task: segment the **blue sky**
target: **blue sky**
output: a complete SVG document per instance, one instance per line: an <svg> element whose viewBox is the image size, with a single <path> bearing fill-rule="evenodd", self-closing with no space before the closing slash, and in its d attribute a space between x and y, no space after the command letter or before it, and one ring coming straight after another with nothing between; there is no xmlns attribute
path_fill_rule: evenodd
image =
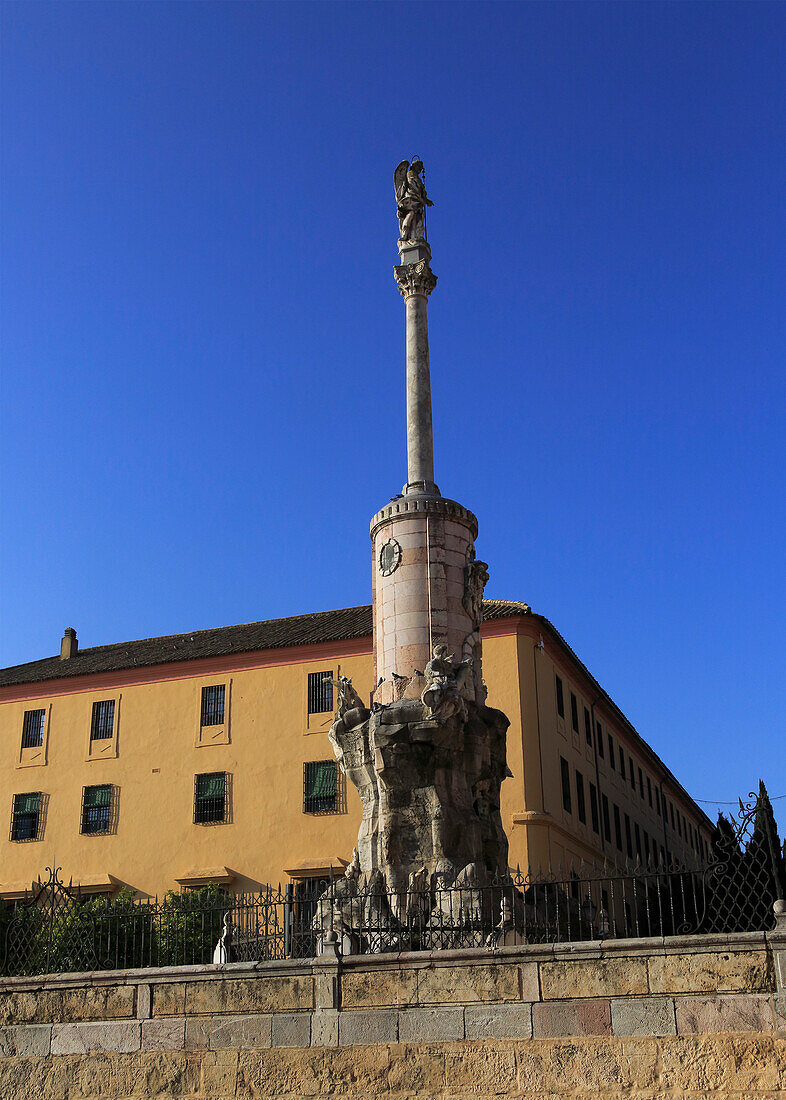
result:
<svg viewBox="0 0 786 1100"><path fill-rule="evenodd" d="M490 563L489 596L524 600L551 619L640 731L699 799L734 799L764 777L772 795L786 794L784 634L786 516L784 506L784 6L770 3L317 3L13 3L3 4L2 143L2 619L0 665L53 654L65 625L74 625L84 646L355 604L370 600L369 518L405 481L403 306L391 274L397 258L392 173L398 160L419 153L435 205L428 222L437 287L430 307L437 482L480 516L479 554Z"/></svg>

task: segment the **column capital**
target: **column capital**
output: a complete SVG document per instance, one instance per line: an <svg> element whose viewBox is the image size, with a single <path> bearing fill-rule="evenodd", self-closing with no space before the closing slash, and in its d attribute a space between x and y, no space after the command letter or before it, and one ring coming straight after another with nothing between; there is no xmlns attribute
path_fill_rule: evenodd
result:
<svg viewBox="0 0 786 1100"><path fill-rule="evenodd" d="M438 277L432 272L427 258L414 263L405 264L394 267L394 274L402 296L406 299L415 295L421 295L427 298L436 286Z"/></svg>

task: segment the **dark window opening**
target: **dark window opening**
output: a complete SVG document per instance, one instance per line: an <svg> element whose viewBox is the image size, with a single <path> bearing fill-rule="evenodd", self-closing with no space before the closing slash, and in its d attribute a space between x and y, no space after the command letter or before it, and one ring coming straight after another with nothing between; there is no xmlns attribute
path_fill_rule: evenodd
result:
<svg viewBox="0 0 786 1100"><path fill-rule="evenodd" d="M106 739L111 739L113 735L113 729L115 705L115 700L106 700L93 703L90 741Z"/></svg>
<svg viewBox="0 0 786 1100"><path fill-rule="evenodd" d="M638 770L639 786L639 793L642 800L644 796L644 790L643 775L642 770L639 766Z"/></svg>
<svg viewBox="0 0 786 1100"><path fill-rule="evenodd" d="M14 795L11 825L11 841L33 840L38 838L41 797L40 791Z"/></svg>
<svg viewBox="0 0 786 1100"><path fill-rule="evenodd" d="M626 777L625 764L625 759L623 750L620 747L619 754L619 765L620 775L624 781Z"/></svg>
<svg viewBox="0 0 786 1100"><path fill-rule="evenodd" d="M649 865L650 861L650 839L648 833L644 829L643 834L644 846L646 863Z"/></svg>
<svg viewBox="0 0 786 1100"><path fill-rule="evenodd" d="M634 827L635 841L635 848L637 857L640 859L642 854L641 833L640 828L638 823L635 823Z"/></svg>
<svg viewBox="0 0 786 1100"><path fill-rule="evenodd" d="M202 687L201 706L201 726L212 726L224 724L225 706L225 684Z"/></svg>
<svg viewBox="0 0 786 1100"><path fill-rule="evenodd" d="M560 756L563 808L568 813L572 812L569 766L566 760Z"/></svg>
<svg viewBox="0 0 786 1100"><path fill-rule="evenodd" d="M194 823L221 823L225 821L226 799L226 773L199 773L195 777L194 813Z"/></svg>
<svg viewBox="0 0 786 1100"><path fill-rule="evenodd" d="M602 727L600 722L596 722L596 742L600 758L604 760L604 743Z"/></svg>
<svg viewBox="0 0 786 1100"><path fill-rule="evenodd" d="M88 786L83 788L83 795L81 829L82 834L100 834L109 832L111 825L112 793L112 785L106 785Z"/></svg>
<svg viewBox="0 0 786 1100"><path fill-rule="evenodd" d="M571 715L572 727L575 732L579 733L578 705L576 695L571 692Z"/></svg>
<svg viewBox="0 0 786 1100"><path fill-rule="evenodd" d="M563 684L560 676L555 676L556 694L556 702L558 715L564 719L564 705Z"/></svg>
<svg viewBox="0 0 786 1100"><path fill-rule="evenodd" d="M594 784L590 782L589 786L590 796L590 806L592 827L595 833L600 833L598 808L597 789Z"/></svg>
<svg viewBox="0 0 786 1100"><path fill-rule="evenodd" d="M619 808L615 803L613 807L614 817L615 836L616 846L621 853L623 849L620 810Z"/></svg>
<svg viewBox="0 0 786 1100"><path fill-rule="evenodd" d="M576 771L577 814L580 822L586 824L586 810L585 805L584 782L582 774L577 770Z"/></svg>
<svg viewBox="0 0 786 1100"><path fill-rule="evenodd" d="M612 738L610 734L608 736L609 762L611 770L615 770L615 764L614 747Z"/></svg>
<svg viewBox="0 0 786 1100"><path fill-rule="evenodd" d="M628 759L629 765L629 776L632 789L635 791L636 787L635 785L635 781L634 766L632 758L629 755Z"/></svg>
<svg viewBox="0 0 786 1100"><path fill-rule="evenodd" d="M333 711L333 686L331 682L333 675L332 670L308 674L308 714L315 714L327 713Z"/></svg>
<svg viewBox="0 0 786 1100"><path fill-rule="evenodd" d="M629 815L627 813L624 815L625 823L625 829L626 849L628 857L632 858L633 854L631 822Z"/></svg>
<svg viewBox="0 0 786 1100"><path fill-rule="evenodd" d="M603 825L603 831L606 842L611 843L611 836L610 815L608 798L604 793L601 798Z"/></svg>
<svg viewBox="0 0 786 1100"><path fill-rule="evenodd" d="M653 806L652 789L650 778L651 777L647 776L647 790L648 802L650 809Z"/></svg>
<svg viewBox="0 0 786 1100"><path fill-rule="evenodd" d="M656 786L655 791L655 796L656 812L659 817L661 816L660 794L659 790Z"/></svg>
<svg viewBox="0 0 786 1100"><path fill-rule="evenodd" d="M592 734L590 713L587 707L584 708L584 713L585 735L587 744L591 746L592 744Z"/></svg>
<svg viewBox="0 0 786 1100"><path fill-rule="evenodd" d="M336 812L338 800L338 781L337 762L333 760L309 762L304 764L304 793L303 812L315 814Z"/></svg>
<svg viewBox="0 0 786 1100"><path fill-rule="evenodd" d="M43 743L45 719L45 709L39 709L24 712L22 738L22 748L42 747Z"/></svg>

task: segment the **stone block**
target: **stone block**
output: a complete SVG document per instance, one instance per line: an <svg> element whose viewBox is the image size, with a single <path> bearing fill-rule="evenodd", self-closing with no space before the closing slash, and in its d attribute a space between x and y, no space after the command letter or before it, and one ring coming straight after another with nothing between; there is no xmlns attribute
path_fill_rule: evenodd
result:
<svg viewBox="0 0 786 1100"><path fill-rule="evenodd" d="M456 1007L421 1008L415 1007L399 1011L399 1042L403 1043L444 1042L464 1040L464 1009Z"/></svg>
<svg viewBox="0 0 786 1100"><path fill-rule="evenodd" d="M490 1041L473 1046L469 1049L445 1049L445 1076L446 1087L443 1095L451 1098L467 1095L484 1097L516 1095L516 1051L512 1045L507 1046L497 1045ZM544 1090L540 1085L534 1092L532 1100L543 1096Z"/></svg>
<svg viewBox="0 0 786 1100"><path fill-rule="evenodd" d="M209 1048L212 1019L208 1017L192 1017L185 1020L185 1049L191 1051L204 1050Z"/></svg>
<svg viewBox="0 0 786 1100"><path fill-rule="evenodd" d="M185 1046L185 1034L186 1022L184 1018L166 1018L168 1019L154 1020L146 1019L141 1022L141 1050L161 1050L170 1051L183 1050Z"/></svg>
<svg viewBox="0 0 786 1100"><path fill-rule="evenodd" d="M534 1004L532 1010L532 1033L534 1038L544 1038L570 1036L611 1035L610 1003L606 1000L585 1000Z"/></svg>
<svg viewBox="0 0 786 1100"><path fill-rule="evenodd" d="M629 998L611 1000L611 1020L613 1033L620 1036L673 1035L676 1031L674 1002L671 998L652 997L643 999Z"/></svg>
<svg viewBox="0 0 786 1100"><path fill-rule="evenodd" d="M651 956L648 961L650 989L652 993L691 993L710 992L755 993L772 991L772 980L765 951L728 952L715 952L703 954L675 954Z"/></svg>
<svg viewBox="0 0 786 1100"><path fill-rule="evenodd" d="M104 1052L130 1052L139 1050L141 1043L141 1024L136 1021L54 1024L52 1030L51 1054L66 1054Z"/></svg>
<svg viewBox="0 0 786 1100"><path fill-rule="evenodd" d="M152 1017L169 1016L182 1016L185 1012L185 982L175 982L173 983L162 983L153 985L151 989L151 1013Z"/></svg>
<svg viewBox="0 0 786 1100"><path fill-rule="evenodd" d="M275 1014L272 1018L272 1047L295 1047L299 1048L308 1047L311 1041L311 1013L299 1013L297 1014Z"/></svg>
<svg viewBox="0 0 786 1100"><path fill-rule="evenodd" d="M13 1056L47 1056L50 1052L52 1026L46 1024L34 1025L6 1026L0 1028L0 1056L8 1057Z"/></svg>
<svg viewBox="0 0 786 1100"><path fill-rule="evenodd" d="M339 1013L339 1042L340 1046L394 1043L398 1042L398 1011L394 1009L358 1010Z"/></svg>
<svg viewBox="0 0 786 1100"><path fill-rule="evenodd" d="M220 1016L212 1019L209 1044L211 1050L220 1050L256 1048L270 1048L272 1041L271 1015L244 1015L242 1016Z"/></svg>
<svg viewBox="0 0 786 1100"><path fill-rule="evenodd" d="M376 969L367 971L343 971L341 985L341 1003L343 1009L379 1007L402 1007L417 1002L418 980L418 972L414 970L389 969Z"/></svg>
<svg viewBox="0 0 786 1100"><path fill-rule="evenodd" d="M135 990L133 986L121 985L102 986L89 986L66 989L43 989L35 991L13 992L0 992L0 1024L60 1022L69 1022L92 1019L99 1020L135 1017Z"/></svg>
<svg viewBox="0 0 786 1100"><path fill-rule="evenodd" d="M516 1004L504 1003L492 1005L468 1005L465 1009L465 1036L467 1040L482 1039L532 1038L532 1006L529 1002Z"/></svg>
<svg viewBox="0 0 786 1100"><path fill-rule="evenodd" d="M235 1014L248 1013L253 1014L307 1010L314 1009L314 987L313 978L309 976L267 977L261 975L251 979L226 979L185 982L185 1011L177 1014L194 1015ZM159 991L156 986L153 1005L154 1015L176 1014L159 1010L157 996Z"/></svg>
<svg viewBox="0 0 786 1100"><path fill-rule="evenodd" d="M557 960L540 963L540 981L542 1000L643 995L649 993L646 959L642 957L610 957L590 960Z"/></svg>
<svg viewBox="0 0 786 1100"><path fill-rule="evenodd" d="M484 965L464 965L436 966L418 971L417 999L419 1004L460 1003L519 1001L521 997L518 968L507 963Z"/></svg>
<svg viewBox="0 0 786 1100"><path fill-rule="evenodd" d="M337 1047L339 1039L339 1012L335 1010L317 1010L311 1016L311 1045L317 1047Z"/></svg>
<svg viewBox="0 0 786 1100"><path fill-rule="evenodd" d="M136 1015L137 1019L149 1019L151 1015L152 996L150 984L142 983L136 987Z"/></svg>
<svg viewBox="0 0 786 1100"><path fill-rule="evenodd" d="M682 1035L733 1032L758 1032L774 1030L776 1025L775 1015L771 998L763 995L738 995L731 994L712 997L700 997L688 996L675 998L677 1034Z"/></svg>

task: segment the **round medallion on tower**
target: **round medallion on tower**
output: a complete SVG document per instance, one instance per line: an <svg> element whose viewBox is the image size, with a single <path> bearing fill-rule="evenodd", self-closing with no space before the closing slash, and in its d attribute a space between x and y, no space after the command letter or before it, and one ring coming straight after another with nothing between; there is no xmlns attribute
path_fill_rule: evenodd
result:
<svg viewBox="0 0 786 1100"><path fill-rule="evenodd" d="M383 576L388 576L394 572L398 567L401 561L402 553L400 544L394 539L389 539L383 545L380 550L379 557L379 565L380 571Z"/></svg>

